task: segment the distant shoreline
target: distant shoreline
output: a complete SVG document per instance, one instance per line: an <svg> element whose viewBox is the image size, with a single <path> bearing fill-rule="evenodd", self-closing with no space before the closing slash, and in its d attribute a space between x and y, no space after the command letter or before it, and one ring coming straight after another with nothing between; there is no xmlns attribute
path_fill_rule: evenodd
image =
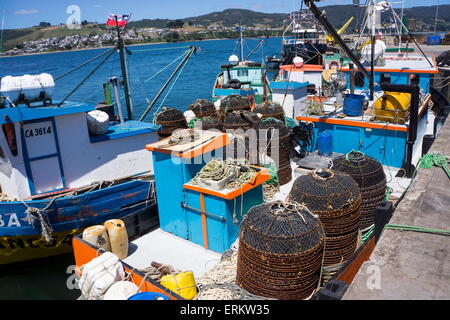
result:
<svg viewBox="0 0 450 320"><path fill-rule="evenodd" d="M34 53L28 53L13 55L4 55L0 56L0 58L10 58L28 56L40 55L49 54L69 52L85 51L90 50L106 49L110 49L115 46L110 46L94 47L77 49L63 50L49 51ZM212 41L225 40L229 40L232 38L216 38L212 39L192 40L186 40L174 42L153 42L137 44L125 45L128 47L150 45L168 44L171 43L175 44L178 43L195 42ZM275 38L278 36L272 36L268 38Z"/></svg>

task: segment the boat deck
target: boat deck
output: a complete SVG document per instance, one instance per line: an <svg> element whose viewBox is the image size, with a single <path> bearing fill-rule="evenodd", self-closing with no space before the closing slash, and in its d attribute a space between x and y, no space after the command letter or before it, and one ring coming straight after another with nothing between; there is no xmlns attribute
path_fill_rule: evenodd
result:
<svg viewBox="0 0 450 320"><path fill-rule="evenodd" d="M123 261L132 267L141 270L149 267L152 261L164 264L168 264L179 270L186 271L193 271L195 277L197 278L203 275L221 260L221 254L208 250L203 247L159 229L157 229L144 235L130 243L129 254Z"/></svg>
<svg viewBox="0 0 450 320"><path fill-rule="evenodd" d="M343 298L348 300L373 299L381 300L392 299L450 299L450 258L450 238L445 236L426 233L391 230L385 230L382 235L370 259L364 263ZM449 193L450 181L442 168L435 167L431 169L421 169L394 213L393 217L389 223L393 224L450 230L450 200ZM450 122L446 122L429 153L450 154L450 146L447 141L450 134Z"/></svg>

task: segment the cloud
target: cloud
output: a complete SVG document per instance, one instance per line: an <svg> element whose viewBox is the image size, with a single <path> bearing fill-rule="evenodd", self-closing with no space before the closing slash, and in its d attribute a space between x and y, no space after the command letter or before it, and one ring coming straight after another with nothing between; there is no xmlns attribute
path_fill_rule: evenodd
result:
<svg viewBox="0 0 450 320"><path fill-rule="evenodd" d="M16 15L21 15L36 14L40 12L36 9L22 9L15 12Z"/></svg>

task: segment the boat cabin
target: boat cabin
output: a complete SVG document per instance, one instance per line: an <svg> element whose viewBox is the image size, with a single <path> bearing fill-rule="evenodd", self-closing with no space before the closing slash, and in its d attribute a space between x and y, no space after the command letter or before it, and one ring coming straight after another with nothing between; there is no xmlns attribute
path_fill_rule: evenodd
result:
<svg viewBox="0 0 450 320"><path fill-rule="evenodd" d="M255 97L256 103L261 103L266 90L267 90L269 82L265 73L265 67L259 63L249 61L245 61L234 64L221 65L221 72L217 77L213 91L213 101L216 101L229 95L238 95L245 96L250 95Z"/></svg>
<svg viewBox="0 0 450 320"><path fill-rule="evenodd" d="M10 100L0 108L0 125L2 126L0 144L0 178L1 192L13 199L22 200L41 194L91 185L93 182L108 181L152 171L152 159L142 146L151 141L156 141L158 126L137 121L126 121L122 123L111 119L102 124L107 126L103 132L94 132L88 125L88 120L92 121L91 112L98 112L95 105L66 101L61 104L57 101L50 102L15 103Z"/></svg>
<svg viewBox="0 0 450 320"><path fill-rule="evenodd" d="M351 73L348 67L341 68L347 78L347 89L340 93L346 98L339 100L337 95L320 99L319 104L321 110L311 110L313 96L306 100L301 107L295 110L297 120L304 124L312 124L314 133L313 140L308 149L309 153L319 149L319 137L324 133L331 134L332 153L345 154L353 150L358 150L378 160L384 165L396 168L404 168L412 163L416 163L422 155L422 142L425 134L433 134L433 126L427 125L434 122L433 114L429 113L429 103L431 99L430 88L430 78L438 72L434 57L414 55L402 56L391 54L384 55L385 65L375 67L374 101L369 101L369 82L359 71L355 69L354 88L351 88ZM417 99L411 93L397 92L397 87L417 84L420 89ZM383 91L382 87L391 89ZM371 68L367 67L369 73ZM357 110L353 109L355 105Z"/></svg>

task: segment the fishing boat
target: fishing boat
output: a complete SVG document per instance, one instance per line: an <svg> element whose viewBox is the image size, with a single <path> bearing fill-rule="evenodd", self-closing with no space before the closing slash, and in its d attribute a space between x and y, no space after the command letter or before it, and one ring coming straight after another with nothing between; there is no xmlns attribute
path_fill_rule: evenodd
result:
<svg viewBox="0 0 450 320"><path fill-rule="evenodd" d="M291 139L298 145L293 149L302 151L290 157L291 179L269 195L265 188L274 175L268 167L252 165L246 162L229 162L218 160L235 138L231 133L192 129L144 146L153 158L160 225L158 229L137 234L127 245L134 250L114 264L114 268L121 268L127 277L111 279L94 298L89 289L93 279L107 269L97 269L103 255L111 254L79 236L72 239L82 294L87 298L102 299L110 295L110 290L119 293L114 285L133 282L133 292L120 291L121 299L128 299L134 292L169 299L320 299L340 299L363 262L368 259L394 209L393 202L401 201L407 185L413 180L419 158L428 152L432 139L438 135L448 113L448 101L440 100L439 107L430 105L430 101L438 101L432 86L432 77L439 71L435 60L431 55L381 53L377 62L370 58L366 63L355 57L313 1L305 0L307 6L350 59L350 66L342 69L331 97L307 90L308 83L301 79L307 70L300 64L284 71L300 73L285 78L284 104L297 122L292 130L276 119L264 119L257 123L274 130L277 125L281 132L290 132L285 136L290 142L271 155L290 154ZM364 196L353 179L332 183L342 174L332 169L341 161L369 161L377 166L376 180L377 201L370 197L369 203L376 214L367 227L355 221ZM331 228L333 232L341 228L348 228L352 230L334 238L331 246L327 250L317 219L324 212L323 226L340 214L347 215L352 219L335 220ZM264 139L274 143L280 136L266 132L250 146L261 144ZM337 255L331 264L328 260L327 251ZM323 70L314 70L316 76L319 80ZM294 201L292 197L303 197L302 203ZM259 152L268 155L267 146ZM342 246L349 250L344 256ZM298 276L300 268L306 272ZM312 199L318 202L306 205Z"/></svg>
<svg viewBox="0 0 450 320"><path fill-rule="evenodd" d="M228 63L221 66L221 73L217 76L213 87L212 98L213 102L224 98L231 95L248 96L252 97L258 105L259 104L270 99L271 92L269 86L269 81L266 74L266 69L264 64L253 61L249 61L248 58L262 46L265 40L260 40L259 44L246 56L244 56L244 40L242 32L243 31L242 26L238 28L240 35L240 57L234 54L230 56Z"/></svg>
<svg viewBox="0 0 450 320"><path fill-rule="evenodd" d="M154 183L154 173L151 156L142 146L158 139L159 125L134 120L125 60L125 50L119 26L124 28L127 19L116 15L110 19L117 29L118 45L85 62L83 66L103 56L103 60L62 100L53 100L54 91L58 89L57 80L81 67L77 67L54 79L50 74L28 75L17 77L3 75L1 80L0 105L1 124L0 155L1 168L0 173L1 196L0 207L0 265L72 252L72 237L90 226L117 218L141 223L136 228L149 229L158 224L155 208ZM122 110L118 77L111 77L105 86L107 94L103 103L96 105L69 101L70 96L117 50L120 56L126 105L126 111ZM111 97L112 88L116 98L114 103Z"/></svg>
<svg viewBox="0 0 450 320"><path fill-rule="evenodd" d="M292 64L295 57L300 57L304 60L305 64L320 65L325 64L324 55L333 56L328 58L330 62L336 60L339 62L339 58L335 59L338 49L334 43L334 39L323 31L322 27L308 9L301 9L290 14L291 22L285 30L282 39L282 48L280 60L280 65L288 65ZM352 17L338 30L338 34L343 34L352 22L354 18Z"/></svg>

